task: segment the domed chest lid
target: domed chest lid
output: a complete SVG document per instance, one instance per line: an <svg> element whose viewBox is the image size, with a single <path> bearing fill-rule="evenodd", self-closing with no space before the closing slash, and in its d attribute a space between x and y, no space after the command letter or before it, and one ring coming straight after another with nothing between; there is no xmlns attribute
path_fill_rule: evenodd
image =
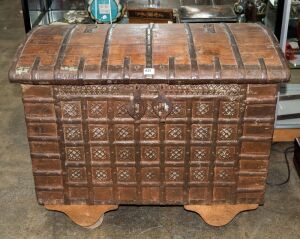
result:
<svg viewBox="0 0 300 239"><path fill-rule="evenodd" d="M238 83L274 83L288 81L290 77L290 71L273 34L259 24L142 24L116 25L52 25L35 28L29 35L25 43L20 46L10 71L9 76L11 81L26 84L72 84L76 85L93 84L153 84L157 83L170 84Z"/></svg>

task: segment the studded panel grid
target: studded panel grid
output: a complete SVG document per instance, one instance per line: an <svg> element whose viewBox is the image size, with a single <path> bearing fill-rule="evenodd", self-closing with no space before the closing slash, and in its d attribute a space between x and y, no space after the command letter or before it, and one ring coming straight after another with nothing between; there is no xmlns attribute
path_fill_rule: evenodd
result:
<svg viewBox="0 0 300 239"><path fill-rule="evenodd" d="M84 181L85 179L85 168L68 168L68 175L69 181L80 182Z"/></svg>
<svg viewBox="0 0 300 239"><path fill-rule="evenodd" d="M106 181L108 179L107 172L104 170L96 170L95 172L95 176L96 180L102 181Z"/></svg>
<svg viewBox="0 0 300 239"><path fill-rule="evenodd" d="M200 115L206 115L209 111L209 104L203 103L199 103L197 106L197 114Z"/></svg>
<svg viewBox="0 0 300 239"><path fill-rule="evenodd" d="M213 102L207 101L201 101L199 102L194 102L193 105L193 117L200 118L212 118L213 116Z"/></svg>
<svg viewBox="0 0 300 239"><path fill-rule="evenodd" d="M235 125L218 125L218 131L219 129L218 136L218 140L222 140L224 141L231 140L235 140L237 136L237 126Z"/></svg>
<svg viewBox="0 0 300 239"><path fill-rule="evenodd" d="M180 176L180 172L175 170L173 170L169 172L168 177L169 180L174 181L178 180Z"/></svg>
<svg viewBox="0 0 300 239"><path fill-rule="evenodd" d="M133 126L131 125L127 125L123 124L125 125L115 125L115 140L118 141L124 141L133 140L134 135L133 130Z"/></svg>
<svg viewBox="0 0 300 239"><path fill-rule="evenodd" d="M96 183L105 183L111 181L111 172L110 168L94 168L93 171L93 181Z"/></svg>
<svg viewBox="0 0 300 239"><path fill-rule="evenodd" d="M135 151L133 147L123 147L119 146L121 147L117 147L116 152L116 160L119 161L127 162L131 162L135 160Z"/></svg>
<svg viewBox="0 0 300 239"><path fill-rule="evenodd" d="M119 181L127 181L129 179L130 175L129 170L127 170L123 169L125 170L120 170L118 173L118 177Z"/></svg>
<svg viewBox="0 0 300 239"><path fill-rule="evenodd" d="M62 110L62 114L63 118L68 118L73 119L80 118L81 116L81 111L80 102L62 102L61 106Z"/></svg>
<svg viewBox="0 0 300 239"><path fill-rule="evenodd" d="M167 155L166 160L169 161L183 161L184 159L185 150L184 147L180 147L178 146L176 147L166 147L166 157Z"/></svg>
<svg viewBox="0 0 300 239"><path fill-rule="evenodd" d="M154 111L152 105L152 104L153 103L149 102L148 101L146 111L144 117L147 118L157 118L157 116Z"/></svg>
<svg viewBox="0 0 300 239"><path fill-rule="evenodd" d="M145 125L141 126L141 139L144 140L158 140L159 138L158 127L156 126Z"/></svg>
<svg viewBox="0 0 300 239"><path fill-rule="evenodd" d="M143 168L141 169L142 179L143 182L155 182L159 183L160 179L160 169L157 167L152 168L154 167L151 167L147 168Z"/></svg>
<svg viewBox="0 0 300 239"><path fill-rule="evenodd" d="M136 176L135 178L136 173L135 168L117 168L117 178L119 182L135 182L136 180Z"/></svg>
<svg viewBox="0 0 300 239"><path fill-rule="evenodd" d="M146 180L147 180L151 181L155 176L156 175L152 172L147 172L145 176Z"/></svg>
<svg viewBox="0 0 300 239"><path fill-rule="evenodd" d="M114 103L114 116L117 118L131 118L128 113L127 110L127 105L131 102L127 101L129 102L126 101L122 102L123 101L118 101Z"/></svg>
<svg viewBox="0 0 300 239"><path fill-rule="evenodd" d="M169 182L183 182L183 172L184 172L183 168L171 168L167 167L166 169L165 167L165 180Z"/></svg>
<svg viewBox="0 0 300 239"><path fill-rule="evenodd" d="M172 110L169 116L170 117L175 118L179 118L186 117L186 103L184 102L174 102L173 105Z"/></svg>
<svg viewBox="0 0 300 239"><path fill-rule="evenodd" d="M221 170L223 171L220 171L218 175L216 176L222 179L223 180L227 179L229 176L229 175L225 170Z"/></svg>
<svg viewBox="0 0 300 239"><path fill-rule="evenodd" d="M194 182L198 182L200 183L204 182L208 182L208 168L206 167L198 167L196 168L191 168L190 176L190 180Z"/></svg>
<svg viewBox="0 0 300 239"><path fill-rule="evenodd" d="M193 146L191 149L191 160L194 161L208 161L210 158L210 154L211 150L210 147L201 147Z"/></svg>
<svg viewBox="0 0 300 239"><path fill-rule="evenodd" d="M234 118L238 116L238 108L239 106L237 102L231 101L233 102L229 101L231 102L221 102L220 109L220 117L223 118Z"/></svg>
<svg viewBox="0 0 300 239"><path fill-rule="evenodd" d="M67 147L65 148L66 156L66 160L69 161L80 161L84 160L84 156L83 149L82 147Z"/></svg>
<svg viewBox="0 0 300 239"><path fill-rule="evenodd" d="M167 125L166 128L166 139L169 140L184 140L185 136L185 126L183 125Z"/></svg>
<svg viewBox="0 0 300 239"><path fill-rule="evenodd" d="M192 125L192 139L199 140L207 141L211 140L211 129L212 129L211 125Z"/></svg>
<svg viewBox="0 0 300 239"><path fill-rule="evenodd" d="M222 147L220 146L216 148L216 160L219 161L223 161L228 162L233 161L235 157L234 152L235 154L235 149L234 147L230 147L224 146Z"/></svg>
<svg viewBox="0 0 300 239"><path fill-rule="evenodd" d="M215 169L214 176L214 180L217 181L223 181L230 182L234 181L234 171L232 167L216 167Z"/></svg>
<svg viewBox="0 0 300 239"><path fill-rule="evenodd" d="M105 101L88 101L88 116L91 118L103 118L107 117L107 102Z"/></svg>
<svg viewBox="0 0 300 239"><path fill-rule="evenodd" d="M91 147L91 156L93 161L108 161L110 159L109 148L107 147Z"/></svg>
<svg viewBox="0 0 300 239"><path fill-rule="evenodd" d="M108 140L108 136L107 125L90 125L89 127L89 131L90 139L93 141L95 141L100 140L98 141Z"/></svg>
<svg viewBox="0 0 300 239"><path fill-rule="evenodd" d="M65 125L64 128L64 132L65 140L68 141L77 141L82 140L82 131L81 126L72 126L74 125L70 126L72 125L69 126Z"/></svg>
<svg viewBox="0 0 300 239"><path fill-rule="evenodd" d="M229 127L228 128L224 128L220 130L220 138L221 140L225 140L232 139L233 131L233 129Z"/></svg>
<svg viewBox="0 0 300 239"><path fill-rule="evenodd" d="M142 160L147 161L153 161L151 162L159 160L159 149L158 147L142 146L141 149L141 156Z"/></svg>

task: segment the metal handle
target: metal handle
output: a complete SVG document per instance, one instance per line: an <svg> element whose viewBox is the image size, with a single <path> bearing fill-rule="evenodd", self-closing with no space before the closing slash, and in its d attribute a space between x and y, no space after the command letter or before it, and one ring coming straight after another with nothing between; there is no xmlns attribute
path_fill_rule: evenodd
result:
<svg viewBox="0 0 300 239"><path fill-rule="evenodd" d="M127 108L127 112L133 119L137 120L141 119L144 115L146 111L147 107L146 108L146 103L145 101L141 99L141 94L140 90L136 90L133 95L133 99L131 101L129 105L127 105L126 110Z"/></svg>
<svg viewBox="0 0 300 239"><path fill-rule="evenodd" d="M165 118L171 113L173 105L172 104L165 96L162 92L159 92L159 95L153 100L152 105L153 110L156 115L160 118Z"/></svg>

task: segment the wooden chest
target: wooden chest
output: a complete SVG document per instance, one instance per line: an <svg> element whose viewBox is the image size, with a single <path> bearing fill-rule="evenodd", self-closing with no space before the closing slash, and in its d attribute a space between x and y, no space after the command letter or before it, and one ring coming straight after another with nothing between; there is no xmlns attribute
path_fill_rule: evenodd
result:
<svg viewBox="0 0 300 239"><path fill-rule="evenodd" d="M289 80L290 72L273 35L260 24L180 24L174 25L151 24L147 25L89 25L45 26L34 29L18 52L9 74L11 82L21 83L37 198L46 208L65 212L77 223L83 226L95 226L105 212L116 208L121 204L150 205L184 205L186 209L198 212L208 224L219 226L228 223L238 212L255 208L263 202L273 128L278 84Z"/></svg>

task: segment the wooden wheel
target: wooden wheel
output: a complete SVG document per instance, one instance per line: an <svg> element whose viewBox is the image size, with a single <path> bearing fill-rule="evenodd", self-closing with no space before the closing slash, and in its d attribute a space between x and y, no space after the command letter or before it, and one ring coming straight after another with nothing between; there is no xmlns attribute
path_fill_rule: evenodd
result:
<svg viewBox="0 0 300 239"><path fill-rule="evenodd" d="M85 228L92 229L93 229L101 225L103 221L105 211L106 212L112 210L116 210L118 207L118 205L45 205L45 207L49 210L59 211L64 213L75 223Z"/></svg>
<svg viewBox="0 0 300 239"><path fill-rule="evenodd" d="M189 211L193 211L199 214L206 223L212 226L223 226L227 224L239 213L243 211L252 210L256 209L258 206L258 204L238 204L234 205L185 205L184 208Z"/></svg>

